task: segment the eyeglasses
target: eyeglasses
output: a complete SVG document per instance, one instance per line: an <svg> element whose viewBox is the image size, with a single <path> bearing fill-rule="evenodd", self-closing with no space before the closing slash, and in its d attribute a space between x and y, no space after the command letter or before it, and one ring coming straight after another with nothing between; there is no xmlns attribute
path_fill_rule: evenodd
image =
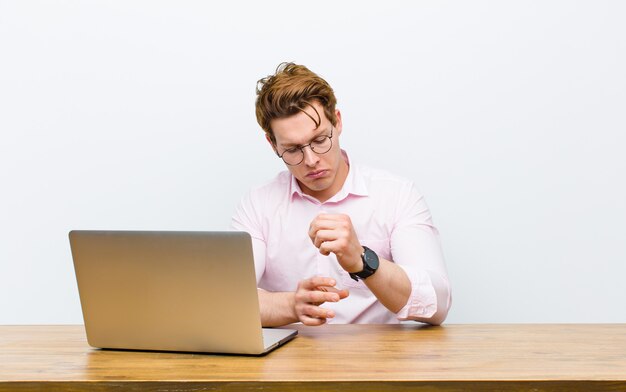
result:
<svg viewBox="0 0 626 392"><path fill-rule="evenodd" d="M315 153L319 155L326 153L332 148L332 139L334 127L331 126L330 135L322 135L315 138L308 144L291 148L286 150L281 154L277 154L286 164L292 166L299 165L304 159L304 148L308 147Z"/></svg>

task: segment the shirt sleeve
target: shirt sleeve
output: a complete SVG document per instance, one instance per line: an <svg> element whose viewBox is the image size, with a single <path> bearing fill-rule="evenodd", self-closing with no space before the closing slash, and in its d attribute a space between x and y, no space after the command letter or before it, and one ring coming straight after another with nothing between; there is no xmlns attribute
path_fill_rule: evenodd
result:
<svg viewBox="0 0 626 392"><path fill-rule="evenodd" d="M431 215L423 196L418 193L413 184L409 184L401 194L397 206L395 224L393 228L390 241L393 260L399 266L404 269L411 283L411 292L408 302L396 315L399 320L413 320L437 325L442 323L446 318L451 302L451 295L449 282L440 242L439 233L433 223Z"/></svg>
<svg viewBox="0 0 626 392"><path fill-rule="evenodd" d="M258 284L265 270L266 258L266 243L262 228L259 212L255 207L253 200L252 194L249 193L241 199L236 209L231 221L231 228L238 231L244 231L250 234L252 241L253 252L255 267L256 280Z"/></svg>

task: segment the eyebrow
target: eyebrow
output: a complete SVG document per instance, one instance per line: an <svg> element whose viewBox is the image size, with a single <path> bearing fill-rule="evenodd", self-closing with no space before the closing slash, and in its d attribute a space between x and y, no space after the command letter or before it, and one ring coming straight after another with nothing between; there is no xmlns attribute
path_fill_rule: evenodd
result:
<svg viewBox="0 0 626 392"><path fill-rule="evenodd" d="M284 143L286 144L280 143L280 146L285 148L288 149L289 149L302 146L302 144L290 143ZM332 130L332 123L331 126L328 130L322 131L318 133L310 139L309 138L309 143L321 136L326 132L328 132L331 128Z"/></svg>

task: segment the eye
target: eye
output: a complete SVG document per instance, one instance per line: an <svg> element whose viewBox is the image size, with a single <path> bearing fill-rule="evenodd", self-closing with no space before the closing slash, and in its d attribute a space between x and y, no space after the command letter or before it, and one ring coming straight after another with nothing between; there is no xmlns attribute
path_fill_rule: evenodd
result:
<svg viewBox="0 0 626 392"><path fill-rule="evenodd" d="M298 152L299 148L298 147L294 147L289 149L288 149L283 152L283 154L293 154L297 152Z"/></svg>
<svg viewBox="0 0 626 392"><path fill-rule="evenodd" d="M327 138L327 136L323 135L325 136L321 136L313 140L312 144L321 144L325 142Z"/></svg>

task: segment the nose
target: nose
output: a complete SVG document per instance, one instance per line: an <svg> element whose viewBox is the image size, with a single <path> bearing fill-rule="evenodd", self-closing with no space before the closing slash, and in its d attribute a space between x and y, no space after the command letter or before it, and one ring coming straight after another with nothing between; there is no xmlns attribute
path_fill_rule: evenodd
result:
<svg viewBox="0 0 626 392"><path fill-rule="evenodd" d="M314 167L319 161L319 156L315 153L313 151L310 147L311 146L307 146L302 149L304 156L304 162L307 166L312 167Z"/></svg>

